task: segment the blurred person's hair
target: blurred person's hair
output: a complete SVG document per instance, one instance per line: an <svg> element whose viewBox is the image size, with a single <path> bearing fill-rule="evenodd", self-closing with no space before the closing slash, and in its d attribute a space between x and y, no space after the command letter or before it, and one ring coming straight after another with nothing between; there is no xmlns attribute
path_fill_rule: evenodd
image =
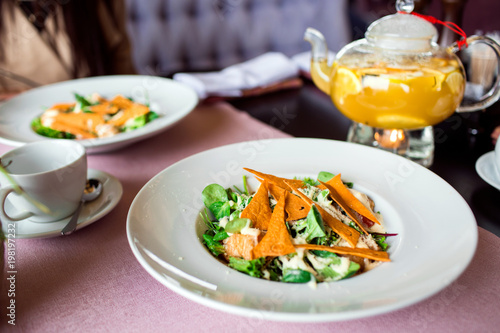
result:
<svg viewBox="0 0 500 333"><path fill-rule="evenodd" d="M82 69L87 68L91 76L104 75L108 74L113 67L111 63L111 56L107 46L98 16L97 6L99 2L108 7L109 12L113 13L112 6L113 0L33 0L29 1L9 0L0 0L0 61L4 56L4 44L6 39L7 29L4 24L6 15L10 15L14 19L14 6L18 6L22 9L29 20L40 33L48 33L45 29L45 18L51 15L62 15L61 24L57 24L58 20L54 20L56 24L55 28L58 32L64 30L69 38L72 55L74 61L73 76L77 78ZM112 21L116 19L113 15L107 18ZM58 51L55 46L52 46L57 55Z"/></svg>

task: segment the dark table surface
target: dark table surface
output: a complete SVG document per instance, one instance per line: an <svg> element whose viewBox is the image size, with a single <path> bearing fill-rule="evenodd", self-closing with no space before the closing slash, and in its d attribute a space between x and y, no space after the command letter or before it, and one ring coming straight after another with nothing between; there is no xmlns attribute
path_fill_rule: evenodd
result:
<svg viewBox="0 0 500 333"><path fill-rule="evenodd" d="M490 136L491 132L496 125L500 125L500 101L485 111L469 113L455 114L443 122L434 127L435 137L435 153L434 162L429 169L438 175L456 189L468 203L474 214L478 225L500 236L500 192L480 178L475 169L475 163L480 156L494 149ZM246 111L252 116L289 134L298 137L324 138L345 141L351 121L342 115L335 107L328 96L320 91L309 81L305 80L304 85L300 88L272 93L257 97L249 97L230 101L236 108Z"/></svg>

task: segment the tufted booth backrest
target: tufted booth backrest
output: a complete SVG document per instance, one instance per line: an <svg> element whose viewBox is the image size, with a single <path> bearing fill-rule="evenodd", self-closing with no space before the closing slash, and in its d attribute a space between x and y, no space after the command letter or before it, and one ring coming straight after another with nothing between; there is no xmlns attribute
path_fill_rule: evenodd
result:
<svg viewBox="0 0 500 333"><path fill-rule="evenodd" d="M309 44L302 39L305 29L310 26L316 28L324 33L330 49L336 51L351 40L347 0L127 0L128 29L133 49L134 62L139 73L144 74L167 76L180 71L203 71L220 69L270 51L278 51L290 56L310 49Z"/></svg>

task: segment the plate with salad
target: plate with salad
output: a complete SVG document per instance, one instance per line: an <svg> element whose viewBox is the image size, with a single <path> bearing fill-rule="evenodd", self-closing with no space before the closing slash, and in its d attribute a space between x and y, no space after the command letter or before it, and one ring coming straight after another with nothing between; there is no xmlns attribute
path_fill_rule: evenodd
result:
<svg viewBox="0 0 500 333"><path fill-rule="evenodd" d="M129 243L136 258L148 273L167 287L183 296L207 306L234 314L272 320L304 322L335 321L366 317L389 312L417 303L443 290L462 273L471 261L477 245L477 227L473 214L464 200L449 184L427 169L397 155L356 144L329 140L292 138L244 142L212 149L187 158L167 168L151 179L140 191L132 203L127 218L127 232Z"/></svg>
<svg viewBox="0 0 500 333"><path fill-rule="evenodd" d="M170 79L151 76L133 75L116 75L77 79L53 84L33 89L19 95L0 105L0 142L13 146L19 146L26 143L51 138L77 140L85 146L89 154L115 150L157 134L167 129L190 113L198 103L197 95L191 88Z"/></svg>

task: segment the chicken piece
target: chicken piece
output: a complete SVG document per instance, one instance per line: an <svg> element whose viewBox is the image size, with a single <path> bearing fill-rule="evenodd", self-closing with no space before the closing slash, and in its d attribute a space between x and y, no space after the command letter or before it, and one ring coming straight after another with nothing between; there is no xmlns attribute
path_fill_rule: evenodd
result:
<svg viewBox="0 0 500 333"><path fill-rule="evenodd" d="M226 259L229 259L229 257L233 257L242 258L246 260L250 260L254 259L252 254L252 250L257 244L259 240L259 235L234 234L224 240L223 243L224 243Z"/></svg>
<svg viewBox="0 0 500 333"><path fill-rule="evenodd" d="M119 133L119 129L117 127L110 124L100 124L96 126L95 130L99 138L108 137L109 137L113 136Z"/></svg>

